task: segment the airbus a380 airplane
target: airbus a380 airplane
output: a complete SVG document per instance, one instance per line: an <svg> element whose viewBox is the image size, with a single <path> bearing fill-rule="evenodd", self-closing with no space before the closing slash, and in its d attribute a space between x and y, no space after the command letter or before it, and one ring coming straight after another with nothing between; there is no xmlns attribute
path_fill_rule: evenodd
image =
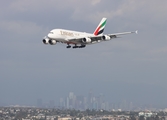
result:
<svg viewBox="0 0 167 120"><path fill-rule="evenodd" d="M120 37L118 36L132 33L136 33L137 35L137 31L130 32L126 32L110 34L103 34L103 33L106 23L107 18L102 18L101 22L99 24L93 34L89 33L74 31L62 29L54 29L50 31L48 35L43 38L43 43L46 44L54 45L58 42L64 43L67 44L67 48L71 48L71 44L75 45L72 47L75 48L83 48L87 46L85 45L96 43L98 43L102 41L107 41L112 39L115 38Z"/></svg>

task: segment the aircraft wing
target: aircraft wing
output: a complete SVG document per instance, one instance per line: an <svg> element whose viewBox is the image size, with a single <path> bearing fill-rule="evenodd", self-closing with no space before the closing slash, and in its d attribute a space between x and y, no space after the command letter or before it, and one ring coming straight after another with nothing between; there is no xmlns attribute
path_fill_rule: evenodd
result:
<svg viewBox="0 0 167 120"><path fill-rule="evenodd" d="M103 35L93 36L89 36L80 38L76 38L68 39L69 42L76 44L83 44L96 43L96 42L109 40L114 38L118 38L120 35L124 35L134 33L138 34L136 33L139 31L135 31L131 32L125 32L119 33L109 34Z"/></svg>
<svg viewBox="0 0 167 120"><path fill-rule="evenodd" d="M138 31L133 31L131 32L125 32L119 33L109 34L107 35L111 36L115 35L116 36L129 34L134 33L136 33L137 35Z"/></svg>

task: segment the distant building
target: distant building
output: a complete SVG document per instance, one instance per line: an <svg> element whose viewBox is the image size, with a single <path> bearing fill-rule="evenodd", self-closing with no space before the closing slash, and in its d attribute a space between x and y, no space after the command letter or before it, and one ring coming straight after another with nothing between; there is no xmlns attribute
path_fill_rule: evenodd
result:
<svg viewBox="0 0 167 120"><path fill-rule="evenodd" d="M148 117L152 117L157 115L157 113L149 112L150 111L146 112L139 112L138 115L141 116Z"/></svg>
<svg viewBox="0 0 167 120"><path fill-rule="evenodd" d="M66 108L69 109L69 98L67 96L67 99Z"/></svg>
<svg viewBox="0 0 167 120"><path fill-rule="evenodd" d="M37 107L40 107L38 108L43 107L43 100L41 99L37 99Z"/></svg>
<svg viewBox="0 0 167 120"><path fill-rule="evenodd" d="M55 107L55 103L54 100L50 100L49 103L49 108L54 108Z"/></svg>
<svg viewBox="0 0 167 120"><path fill-rule="evenodd" d="M59 103L59 107L61 108L65 108L65 102L63 98L60 98Z"/></svg>
<svg viewBox="0 0 167 120"><path fill-rule="evenodd" d="M167 112L167 108L166 108L162 111Z"/></svg>

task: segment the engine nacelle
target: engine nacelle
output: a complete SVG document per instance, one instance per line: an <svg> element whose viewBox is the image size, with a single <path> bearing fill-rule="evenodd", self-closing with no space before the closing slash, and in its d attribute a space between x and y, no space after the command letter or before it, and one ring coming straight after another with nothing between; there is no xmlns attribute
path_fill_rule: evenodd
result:
<svg viewBox="0 0 167 120"><path fill-rule="evenodd" d="M102 40L110 40L111 38L111 37L107 35L103 35L105 36L102 36Z"/></svg>
<svg viewBox="0 0 167 120"><path fill-rule="evenodd" d="M85 38L83 38L82 41L84 43L90 43L91 41L91 39L87 37Z"/></svg>
<svg viewBox="0 0 167 120"><path fill-rule="evenodd" d="M48 41L50 45L55 45L57 43L56 40L50 40Z"/></svg>
<svg viewBox="0 0 167 120"><path fill-rule="evenodd" d="M49 42L49 38L44 38L43 41L44 44L48 44Z"/></svg>

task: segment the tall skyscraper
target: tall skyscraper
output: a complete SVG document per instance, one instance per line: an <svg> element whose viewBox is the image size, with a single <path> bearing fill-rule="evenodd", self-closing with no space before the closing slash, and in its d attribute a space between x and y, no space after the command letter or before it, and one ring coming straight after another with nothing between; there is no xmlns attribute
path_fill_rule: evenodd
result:
<svg viewBox="0 0 167 120"><path fill-rule="evenodd" d="M90 90L88 96L88 102L87 100L88 104L88 108L91 109L92 109L93 96L93 94L92 90Z"/></svg>
<svg viewBox="0 0 167 120"><path fill-rule="evenodd" d="M54 100L50 100L49 103L49 108L54 108L55 106L55 101Z"/></svg>
<svg viewBox="0 0 167 120"><path fill-rule="evenodd" d="M63 98L60 98L59 101L59 107L61 108L65 108L65 102Z"/></svg>
<svg viewBox="0 0 167 120"><path fill-rule="evenodd" d="M69 109L69 97L67 97L66 106L67 109Z"/></svg>
<svg viewBox="0 0 167 120"><path fill-rule="evenodd" d="M41 108L42 106L43 108L43 100L41 99L37 99L37 107Z"/></svg>

